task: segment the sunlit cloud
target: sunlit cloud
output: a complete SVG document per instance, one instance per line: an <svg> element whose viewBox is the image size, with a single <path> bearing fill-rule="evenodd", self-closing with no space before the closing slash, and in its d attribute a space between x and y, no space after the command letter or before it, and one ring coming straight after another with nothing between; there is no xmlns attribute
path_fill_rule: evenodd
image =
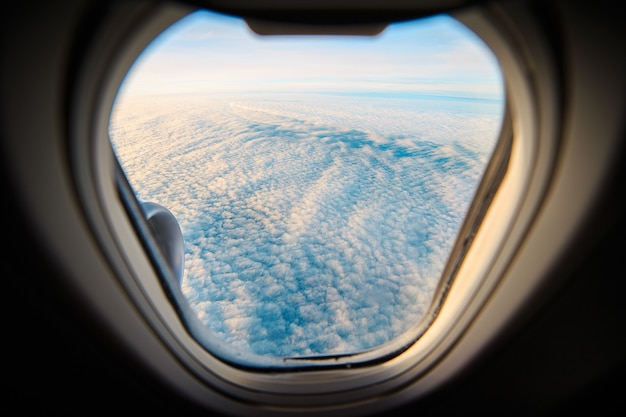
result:
<svg viewBox="0 0 626 417"><path fill-rule="evenodd" d="M271 100L224 100L177 98L144 101L132 99L118 103L111 125L111 136L121 162L140 198L165 204L178 218L186 240L186 268L182 288L201 321L220 338L241 349L263 355L284 356L355 352L378 346L398 336L421 319L428 308L448 254L496 137L502 106L495 104L372 99L365 103L355 97L327 96L301 102L276 96Z"/></svg>

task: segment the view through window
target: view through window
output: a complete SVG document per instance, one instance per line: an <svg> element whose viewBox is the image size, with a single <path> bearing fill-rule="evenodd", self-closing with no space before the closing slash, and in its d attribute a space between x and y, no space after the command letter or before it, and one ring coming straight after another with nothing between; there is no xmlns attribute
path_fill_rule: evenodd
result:
<svg viewBox="0 0 626 417"><path fill-rule="evenodd" d="M179 21L155 39L135 63L118 92L108 129L114 150L138 198L166 206L178 219L185 240L185 267L181 290L199 319L216 336L238 351L273 357L295 357L357 353L386 344L420 321L427 311L458 232L499 136L505 105L502 76L494 55L474 33L448 15L391 25L378 36L259 36L250 31L242 20L200 10Z"/></svg>

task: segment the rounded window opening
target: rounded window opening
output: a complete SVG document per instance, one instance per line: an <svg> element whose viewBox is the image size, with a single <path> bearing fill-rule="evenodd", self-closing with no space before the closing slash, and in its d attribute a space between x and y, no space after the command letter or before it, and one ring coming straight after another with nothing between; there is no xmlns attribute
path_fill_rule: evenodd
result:
<svg viewBox="0 0 626 417"><path fill-rule="evenodd" d="M360 354L372 360L400 351L415 340L434 317L450 276L443 274L459 241L473 200L500 139L506 104L502 76L496 57L478 36L452 17L443 15L390 25L377 36L263 36L252 33L243 20L202 10L180 20L155 39L136 61L119 89L109 124L109 137L125 176L139 201L157 203L176 217L184 243L184 266L178 289L186 302L178 307L191 334L213 354L235 365L285 368L306 361L322 364L329 358L339 364L356 364Z"/></svg>

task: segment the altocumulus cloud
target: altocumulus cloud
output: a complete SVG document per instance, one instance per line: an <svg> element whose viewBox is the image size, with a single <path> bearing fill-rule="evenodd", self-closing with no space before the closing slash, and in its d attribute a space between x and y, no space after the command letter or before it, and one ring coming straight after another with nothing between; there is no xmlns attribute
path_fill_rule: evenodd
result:
<svg viewBox="0 0 626 417"><path fill-rule="evenodd" d="M502 104L498 102L458 100L450 97L399 98L328 95L308 95L306 101L293 97L220 99L181 97L122 100L116 104L110 126L111 141L138 198L166 205L178 218L185 238L185 272L181 290L203 324L224 342L245 352L276 357L353 353L380 346L405 332L425 315L462 221L495 143L501 122Z"/></svg>

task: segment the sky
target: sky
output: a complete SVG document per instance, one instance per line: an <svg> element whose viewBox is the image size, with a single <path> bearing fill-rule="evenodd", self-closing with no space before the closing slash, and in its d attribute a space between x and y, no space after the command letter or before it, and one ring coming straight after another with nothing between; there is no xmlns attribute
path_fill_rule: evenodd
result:
<svg viewBox="0 0 626 417"><path fill-rule="evenodd" d="M339 37L303 38L259 37L238 20L201 11L181 21L162 34L140 57L123 84L113 109L109 129L112 145L139 199L165 205L179 221L185 242L185 269L181 290L195 315L215 339L247 357L296 357L363 352L389 343L415 326L426 314L471 199L497 140L503 113L502 81L495 59L478 38L457 22L445 16L389 27L379 38Z"/></svg>
<svg viewBox="0 0 626 417"><path fill-rule="evenodd" d="M201 11L184 18L170 27L143 52L126 81L128 92L151 94L197 94L202 93L271 91L294 92L362 92L451 94L500 100L503 94L499 68L494 56L475 34L457 21L447 16L437 16L425 19L418 24L411 22L393 24L377 36L264 36L253 33L242 20L205 11Z"/></svg>

